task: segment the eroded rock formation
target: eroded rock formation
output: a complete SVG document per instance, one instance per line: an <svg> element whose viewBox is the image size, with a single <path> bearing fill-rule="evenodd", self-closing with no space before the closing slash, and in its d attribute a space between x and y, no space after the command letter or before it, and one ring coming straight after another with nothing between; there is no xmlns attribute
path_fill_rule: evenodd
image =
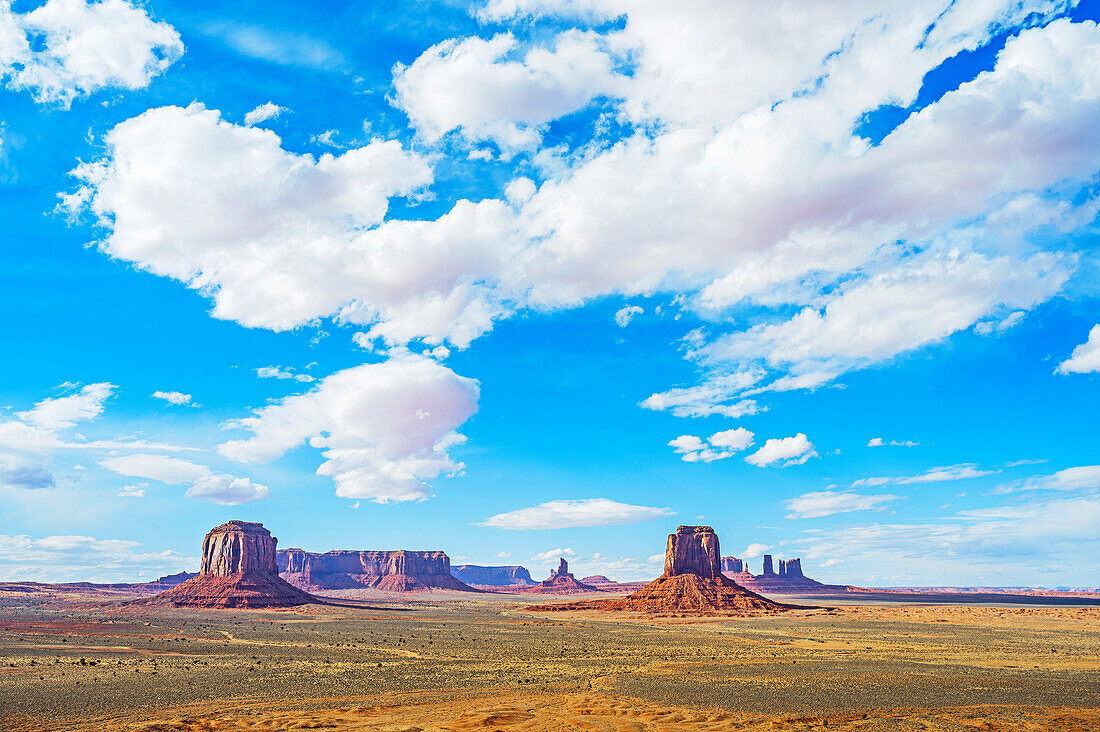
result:
<svg viewBox="0 0 1100 732"><path fill-rule="evenodd" d="M505 566L456 565L451 568L452 576L469 585L478 585L494 587L515 586L529 586L535 584L529 572L525 567L517 565Z"/></svg>
<svg viewBox="0 0 1100 732"><path fill-rule="evenodd" d="M230 521L211 530L204 539L201 569L198 575L153 598L138 602L179 607L227 608L266 608L295 606L315 602L314 597L292 586L278 576L276 561L276 540L262 524L239 521Z"/></svg>
<svg viewBox="0 0 1100 732"><path fill-rule="evenodd" d="M315 553L296 548L277 551L278 572L289 583L304 590L313 591L370 588L398 592L423 591L435 588L471 592L476 590L452 576L449 557L443 551L372 551L336 550L323 553Z"/></svg>
<svg viewBox="0 0 1100 732"><path fill-rule="evenodd" d="M773 567L771 555L764 555L764 573L755 576L746 571L734 574L727 572L727 576L739 584L751 590L773 593L809 593L840 590L844 590L844 586L826 585L807 577L803 573L800 558L778 561L778 573L768 571Z"/></svg>
<svg viewBox="0 0 1100 732"><path fill-rule="evenodd" d="M640 612L653 615L755 615L776 613L796 607L774 602L742 587L721 573L719 539L710 526L680 526L674 534L668 536L664 575L624 598L531 606L529 610L550 611L599 610L613 612Z"/></svg>
<svg viewBox="0 0 1100 732"><path fill-rule="evenodd" d="M736 557L730 556L722 557L722 572L728 574L736 574L742 572L744 568L744 564L742 560Z"/></svg>
<svg viewBox="0 0 1100 732"><path fill-rule="evenodd" d="M513 591L537 594L577 594L587 592L600 592L599 588L579 581L568 570L568 563L564 558L560 558L559 568L552 570L550 577L542 582L528 588L518 588Z"/></svg>

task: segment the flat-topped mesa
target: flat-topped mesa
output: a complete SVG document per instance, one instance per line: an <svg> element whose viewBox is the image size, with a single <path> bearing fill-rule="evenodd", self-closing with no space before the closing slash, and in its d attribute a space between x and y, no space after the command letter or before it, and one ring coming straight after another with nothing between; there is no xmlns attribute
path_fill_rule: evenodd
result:
<svg viewBox="0 0 1100 732"><path fill-rule="evenodd" d="M744 570L744 562L739 558L733 556L721 557L722 565L722 572L729 574L738 574Z"/></svg>
<svg viewBox="0 0 1100 732"><path fill-rule="evenodd" d="M515 585L520 586L528 586L536 584L525 567L518 565L500 566L458 565L452 566L451 574L459 580L469 585L496 586L502 587Z"/></svg>
<svg viewBox="0 0 1100 732"><path fill-rule="evenodd" d="M722 575L719 541L712 527L706 526L682 526L678 527L676 533L669 535L666 549L664 575L668 577L686 574L693 574L710 579L716 578Z"/></svg>
<svg viewBox="0 0 1100 732"><path fill-rule="evenodd" d="M803 578L804 576L801 567L801 561L799 557L795 559L791 559L786 562L786 576L788 579Z"/></svg>
<svg viewBox="0 0 1100 732"><path fill-rule="evenodd" d="M204 538L200 575L229 576L239 574L264 574L277 575L276 556L277 539L259 523L233 520L214 528Z"/></svg>
<svg viewBox="0 0 1100 732"><path fill-rule="evenodd" d="M277 565L281 577L296 587L311 591L373 588L387 591L404 592L443 589L462 591L476 591L451 575L450 558L443 551L415 551L407 550L383 551L335 550L323 553L308 552L298 547L277 551Z"/></svg>
<svg viewBox="0 0 1100 732"><path fill-rule="evenodd" d="M276 557L277 540L261 524L234 520L214 528L205 536L200 574L144 602L161 606L215 608L266 608L289 607L315 602L315 598L299 589L292 586L278 576Z"/></svg>

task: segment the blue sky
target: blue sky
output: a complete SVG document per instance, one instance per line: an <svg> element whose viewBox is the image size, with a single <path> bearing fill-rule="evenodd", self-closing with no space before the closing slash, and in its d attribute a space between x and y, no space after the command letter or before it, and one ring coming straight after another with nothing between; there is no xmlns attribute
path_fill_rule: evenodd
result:
<svg viewBox="0 0 1100 732"><path fill-rule="evenodd" d="M596 0L492 0L488 3L319 4L306 13L291 4L52 1L0 3L0 343L0 579L142 579L194 567L202 534L230 517L264 522L286 547L446 549L455 563L523 564L541 575L564 553L579 571L632 580L659 574L664 536L680 522L715 525L728 555L803 557L807 573L824 580L869 584L1100 586L1100 441L1093 423L1100 401L1097 230L1100 183L1100 2L830 4L689 2L680 7Z"/></svg>

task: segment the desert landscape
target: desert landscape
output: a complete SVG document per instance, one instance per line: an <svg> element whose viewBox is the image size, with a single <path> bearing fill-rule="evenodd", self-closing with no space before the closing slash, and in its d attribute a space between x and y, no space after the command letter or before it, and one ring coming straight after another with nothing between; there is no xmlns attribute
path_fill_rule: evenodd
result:
<svg viewBox="0 0 1100 732"><path fill-rule="evenodd" d="M311 596L278 576L276 539L258 523L228 522L206 535L201 572L172 587L0 584L0 720L5 730L405 730L589 729L594 730L1094 730L1100 723L1100 598L1047 599L1039 606L1017 604L1026 596L1006 595L999 604L965 603L946 593L935 604L915 604L885 592L762 598L723 575L718 537L710 527L682 526L668 537L665 575L631 594L578 590L564 559L545 584L495 592L425 587L408 592L409 578L393 582L363 581L353 600L345 590ZM577 601L578 592L599 598Z"/></svg>

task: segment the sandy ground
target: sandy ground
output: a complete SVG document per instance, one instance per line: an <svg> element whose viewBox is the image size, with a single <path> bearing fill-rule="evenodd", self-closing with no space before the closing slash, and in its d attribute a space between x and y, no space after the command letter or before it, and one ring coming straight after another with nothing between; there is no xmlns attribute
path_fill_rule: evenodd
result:
<svg viewBox="0 0 1100 732"><path fill-rule="evenodd" d="M187 611L124 607L95 598L0 595L0 729L7 730L538 730L1100 730L1100 608L1003 607L865 604L750 619L623 618L579 613L536 614L522 610L531 598L459 599L432 595L410 601L376 598L358 607L308 607L287 611Z"/></svg>

